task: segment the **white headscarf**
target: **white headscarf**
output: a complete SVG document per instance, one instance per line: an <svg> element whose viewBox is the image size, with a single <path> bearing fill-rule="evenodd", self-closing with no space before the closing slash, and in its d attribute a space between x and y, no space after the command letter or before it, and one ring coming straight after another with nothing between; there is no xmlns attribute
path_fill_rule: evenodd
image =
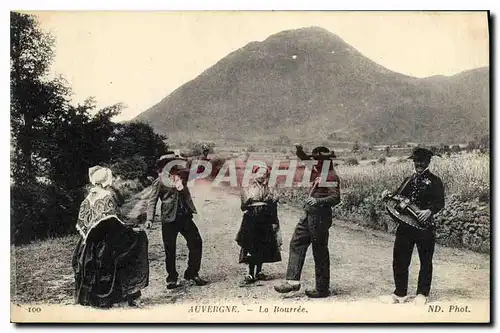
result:
<svg viewBox="0 0 500 333"><path fill-rule="evenodd" d="M112 175L112 171L109 169L104 167L98 166L94 166L89 169L89 176L90 182L94 185L103 187L103 188L108 186L112 184L113 177Z"/></svg>

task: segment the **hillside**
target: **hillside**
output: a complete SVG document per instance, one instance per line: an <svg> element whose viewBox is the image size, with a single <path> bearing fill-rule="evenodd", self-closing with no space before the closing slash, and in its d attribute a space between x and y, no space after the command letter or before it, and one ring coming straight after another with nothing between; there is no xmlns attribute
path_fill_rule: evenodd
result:
<svg viewBox="0 0 500 333"><path fill-rule="evenodd" d="M136 119L150 124L159 132L170 134L180 132L212 138L270 136L286 135L292 138L313 138L324 141L332 132L339 140L363 140L375 143L412 141L455 142L468 140L487 131L489 127L489 67L467 71L450 77L438 76L420 79L393 72L373 62L335 35L321 28L313 27L280 32L261 42L253 42L231 53L193 80L187 83L141 114Z"/></svg>

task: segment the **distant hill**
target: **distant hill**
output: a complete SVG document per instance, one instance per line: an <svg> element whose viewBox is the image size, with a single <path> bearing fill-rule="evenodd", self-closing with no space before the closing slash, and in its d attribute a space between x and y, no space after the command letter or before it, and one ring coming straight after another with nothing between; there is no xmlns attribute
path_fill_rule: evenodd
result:
<svg viewBox="0 0 500 333"><path fill-rule="evenodd" d="M170 135L179 132L191 133L201 136L250 138L263 135L273 137L286 135L294 140L300 138L312 138L322 141L329 136L341 140L362 140L374 143L415 141L420 142L449 142L466 141L489 130L489 67L466 71L450 77L440 76L417 78L393 72L370 60L337 36L321 28L312 27L280 32L261 42L253 42L231 53L191 81L182 86L149 109L137 116L136 120L151 124L156 131Z"/></svg>

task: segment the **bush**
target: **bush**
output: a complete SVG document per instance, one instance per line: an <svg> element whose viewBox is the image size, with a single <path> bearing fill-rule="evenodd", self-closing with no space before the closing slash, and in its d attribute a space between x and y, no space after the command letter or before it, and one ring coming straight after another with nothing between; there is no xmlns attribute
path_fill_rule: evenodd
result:
<svg viewBox="0 0 500 333"><path fill-rule="evenodd" d="M386 162L386 157L384 156L380 156L377 160L378 163L381 164L385 164Z"/></svg>
<svg viewBox="0 0 500 333"><path fill-rule="evenodd" d="M274 141L276 142L275 143L279 145L290 145L291 143L290 139L286 135L282 135Z"/></svg>
<svg viewBox="0 0 500 333"><path fill-rule="evenodd" d="M147 174L148 166L145 161L143 157L137 155L129 158L120 158L116 162L109 166L115 176L119 176L125 180L143 180L147 178Z"/></svg>
<svg viewBox="0 0 500 333"><path fill-rule="evenodd" d="M195 142L189 141L186 143L186 147L187 151L184 152L184 155L188 157L201 155L203 153L202 146L204 143L208 145L209 147L209 153L213 153L214 152L215 144L214 142L206 142L199 141Z"/></svg>
<svg viewBox="0 0 500 333"><path fill-rule="evenodd" d="M459 145L453 145L451 148L451 153L455 153L456 154L461 152L461 149Z"/></svg>
<svg viewBox="0 0 500 333"><path fill-rule="evenodd" d="M247 148L247 152L255 152L258 150L252 145Z"/></svg>
<svg viewBox="0 0 500 333"><path fill-rule="evenodd" d="M348 158L345 162L344 164L347 165L351 166L356 165L360 164L359 163L357 159L355 158Z"/></svg>
<svg viewBox="0 0 500 333"><path fill-rule="evenodd" d="M24 244L34 240L63 235L75 231L76 216L77 216L80 202L83 197L83 191L66 192L51 184L42 184L37 183L25 185L11 185L11 243L18 244Z"/></svg>

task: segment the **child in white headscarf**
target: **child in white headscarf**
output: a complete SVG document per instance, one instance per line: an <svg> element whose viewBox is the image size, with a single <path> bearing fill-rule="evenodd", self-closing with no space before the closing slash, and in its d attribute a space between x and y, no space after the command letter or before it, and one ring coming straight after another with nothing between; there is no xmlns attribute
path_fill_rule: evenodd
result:
<svg viewBox="0 0 500 333"><path fill-rule="evenodd" d="M249 284L253 283L257 280L267 280L266 276L262 271L262 267L263 263L269 263L281 261L280 246L278 237L279 231L279 222L277 212L278 196L269 188L268 183L270 172L269 168L265 168L265 172L259 174L250 181L248 188L243 189L241 195L241 208L244 213L242 222L235 241L241 246L239 261L241 263L249 264L249 272L242 284ZM254 174L259 171L258 167L253 170Z"/></svg>

